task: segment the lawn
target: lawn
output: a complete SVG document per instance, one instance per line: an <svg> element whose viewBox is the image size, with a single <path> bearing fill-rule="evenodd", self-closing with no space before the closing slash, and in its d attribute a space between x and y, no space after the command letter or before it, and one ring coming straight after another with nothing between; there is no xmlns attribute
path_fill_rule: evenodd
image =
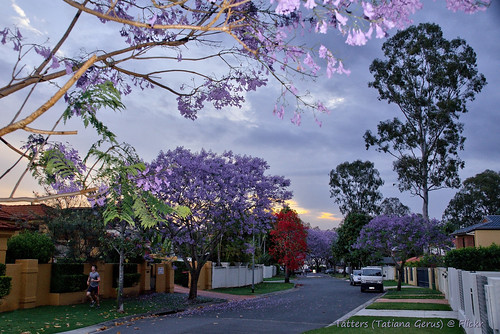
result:
<svg viewBox="0 0 500 334"><path fill-rule="evenodd" d="M384 280L383 283L384 286L387 287L397 286L398 285L398 281L394 280ZM408 286L408 284L407 284L403 282L402 281L402 286Z"/></svg>
<svg viewBox="0 0 500 334"><path fill-rule="evenodd" d="M402 302L376 302L366 307L366 309L373 309L404 310L427 310L446 311L450 311L452 310L450 306L446 304L421 303Z"/></svg>
<svg viewBox="0 0 500 334"><path fill-rule="evenodd" d="M285 280L285 276L283 275L278 275L280 276L276 276L269 278L264 278L263 280L264 282L269 281L283 281ZM291 279L289 280L296 279L296 277L295 275L292 275L288 278Z"/></svg>
<svg viewBox="0 0 500 334"><path fill-rule="evenodd" d="M285 290L290 289L294 287L294 283L284 283L262 282L264 283L254 284L254 293L252 293L251 286L238 287L232 288L219 288L211 290L212 291L230 294L239 295L263 294Z"/></svg>
<svg viewBox="0 0 500 334"><path fill-rule="evenodd" d="M393 299L445 299L444 295L425 294L421 295L415 295L405 294L401 295L391 294L387 294L382 298Z"/></svg>
<svg viewBox="0 0 500 334"><path fill-rule="evenodd" d="M440 291L427 288L402 288L400 292L395 289L388 289L388 291L386 295L443 295Z"/></svg>
<svg viewBox="0 0 500 334"><path fill-rule="evenodd" d="M115 311L116 307L116 300L112 299L102 300L100 309L90 308L88 303L84 304L61 306L43 306L31 309L22 310L0 313L0 333L55 333L93 325L119 318L127 316L138 315L144 314L149 312L162 313L174 312L195 305L222 302L222 300L210 298L199 297L196 303L188 302L186 294L168 294L162 293L139 296L135 298L130 298L125 300L125 313L119 313Z"/></svg>
<svg viewBox="0 0 500 334"><path fill-rule="evenodd" d="M308 334L325 334L329 333L348 334L369 334L383 333L394 334L401 333L403 330L405 334L437 333L444 334L463 334L464 330L459 325L458 320L454 319L426 318L422 319L416 318L406 318L359 316L354 316L343 322L336 323L332 326L306 332Z"/></svg>

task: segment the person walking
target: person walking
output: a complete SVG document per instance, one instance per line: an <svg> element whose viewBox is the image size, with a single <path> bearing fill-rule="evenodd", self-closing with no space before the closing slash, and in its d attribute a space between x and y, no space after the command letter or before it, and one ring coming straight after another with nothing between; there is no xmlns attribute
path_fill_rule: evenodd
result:
<svg viewBox="0 0 500 334"><path fill-rule="evenodd" d="M100 278L96 265L92 265L91 268L87 282L88 288L86 294L88 298L89 298L91 302L90 307L94 307L95 304L97 308L100 308L99 295L99 286Z"/></svg>

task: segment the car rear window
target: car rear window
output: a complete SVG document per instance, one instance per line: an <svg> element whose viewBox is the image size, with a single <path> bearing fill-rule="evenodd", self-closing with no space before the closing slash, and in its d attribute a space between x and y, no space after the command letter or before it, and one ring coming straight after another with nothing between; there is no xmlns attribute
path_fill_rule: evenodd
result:
<svg viewBox="0 0 500 334"><path fill-rule="evenodd" d="M362 271L362 275L365 276L382 276L381 271L377 269L363 269Z"/></svg>

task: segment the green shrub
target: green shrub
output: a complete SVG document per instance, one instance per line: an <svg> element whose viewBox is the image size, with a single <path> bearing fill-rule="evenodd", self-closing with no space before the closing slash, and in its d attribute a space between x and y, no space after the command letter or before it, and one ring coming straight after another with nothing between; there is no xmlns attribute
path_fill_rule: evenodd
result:
<svg viewBox="0 0 500 334"><path fill-rule="evenodd" d="M410 267L424 267L429 268L442 267L444 264L444 257L439 255L430 254L426 254L418 261L406 263L405 266Z"/></svg>
<svg viewBox="0 0 500 334"><path fill-rule="evenodd" d="M57 293L76 292L85 290L87 286L87 281L88 275L83 273L84 265L79 263L53 263L51 271L51 282L50 291L53 293Z"/></svg>
<svg viewBox="0 0 500 334"><path fill-rule="evenodd" d="M48 263L53 255L55 248L53 242L49 236L36 232L26 231L18 235L11 237L8 241L7 245L6 262L9 263L14 263L16 259L38 259L38 263Z"/></svg>
<svg viewBox="0 0 500 334"><path fill-rule="evenodd" d="M50 292L53 293L63 293L84 291L87 287L87 280L88 276L84 274L76 274L72 275L62 275L51 279L51 283Z"/></svg>
<svg viewBox="0 0 500 334"><path fill-rule="evenodd" d="M6 265L2 263L0 263L0 276L5 276L6 272Z"/></svg>
<svg viewBox="0 0 500 334"><path fill-rule="evenodd" d="M124 266L124 283L123 288L131 287L139 283L141 275L141 274L137 272L137 264L135 263L125 263ZM116 288L118 286L119 274L119 264L113 264L113 288Z"/></svg>
<svg viewBox="0 0 500 334"><path fill-rule="evenodd" d="M10 277L4 276L0 276L0 298L2 298L6 296L10 293L11 287L11 282L12 278Z"/></svg>
<svg viewBox="0 0 500 334"><path fill-rule="evenodd" d="M445 255L445 266L470 271L496 271L500 270L500 246L494 244L488 247L481 247L477 248L473 247L469 247L452 250Z"/></svg>
<svg viewBox="0 0 500 334"><path fill-rule="evenodd" d="M174 270L174 283L180 285L184 287L188 287L189 283L189 270L185 262L181 261L175 261L172 263Z"/></svg>

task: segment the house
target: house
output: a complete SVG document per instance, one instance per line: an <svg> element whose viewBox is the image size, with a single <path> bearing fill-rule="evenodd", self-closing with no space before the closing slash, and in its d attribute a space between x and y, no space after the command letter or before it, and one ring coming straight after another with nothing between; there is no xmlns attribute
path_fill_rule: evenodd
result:
<svg viewBox="0 0 500 334"><path fill-rule="evenodd" d="M500 246L500 215L489 215L484 217L481 223L454 231L452 234L455 237L454 242L457 249L467 247L486 247L491 245L494 243Z"/></svg>
<svg viewBox="0 0 500 334"><path fill-rule="evenodd" d="M40 222L42 217L46 216L49 208L48 206L42 204L34 205L4 205L0 204L0 263L5 263L7 247L7 240L14 235L18 234L22 228L22 224L31 223L29 224Z"/></svg>

